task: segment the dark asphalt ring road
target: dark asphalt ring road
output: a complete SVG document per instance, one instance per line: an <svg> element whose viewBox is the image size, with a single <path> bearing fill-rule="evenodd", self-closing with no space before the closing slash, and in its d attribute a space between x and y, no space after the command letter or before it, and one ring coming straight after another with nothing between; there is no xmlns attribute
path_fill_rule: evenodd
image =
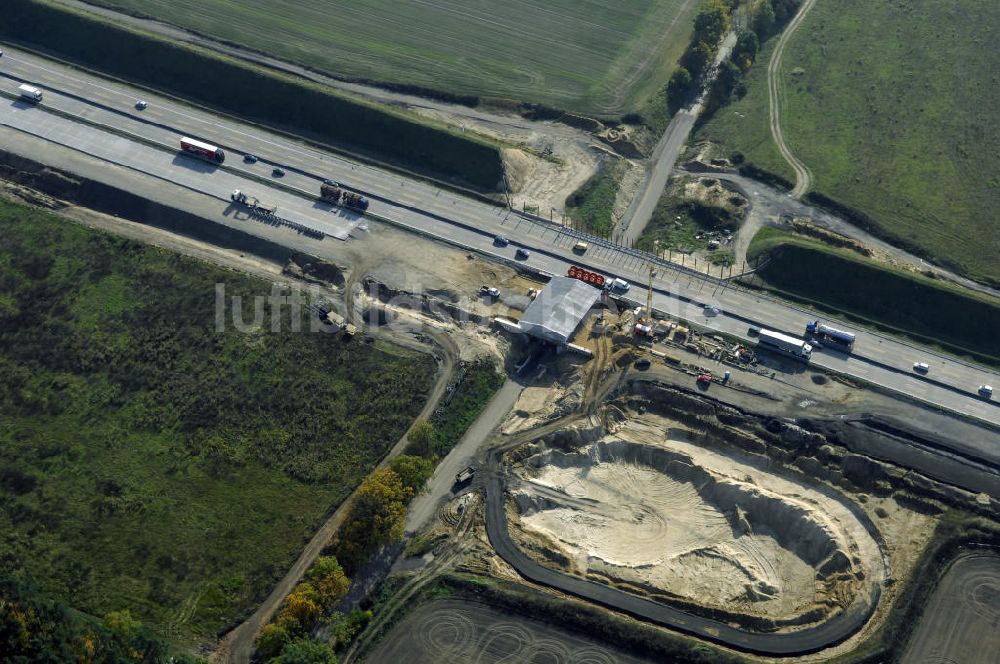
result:
<svg viewBox="0 0 1000 664"><path fill-rule="evenodd" d="M820 651L842 642L859 630L870 618L880 598L880 587L875 585L869 598L859 597L843 612L817 626L790 633L764 633L741 630L722 622L699 616L600 584L544 567L527 556L511 539L504 511L504 487L498 461L495 454L491 457L487 490L486 531L491 544L498 554L526 579L659 625L702 639L749 653L768 656L796 656Z"/></svg>

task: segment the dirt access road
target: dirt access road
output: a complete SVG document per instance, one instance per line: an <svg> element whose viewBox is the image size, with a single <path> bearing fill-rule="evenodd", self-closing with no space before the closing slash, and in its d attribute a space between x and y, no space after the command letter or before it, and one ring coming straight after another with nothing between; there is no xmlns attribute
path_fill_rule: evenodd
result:
<svg viewBox="0 0 1000 664"><path fill-rule="evenodd" d="M795 172L796 182L790 194L794 198L799 199L810 188L812 180L812 174L808 167L798 159L787 145L784 138L781 126L781 90L778 79L781 69L781 62L785 48L789 40L813 6L816 0L805 0L796 15L789 24L781 36L768 65L767 76L769 95L769 112L771 133L778 148L782 155Z"/></svg>
<svg viewBox="0 0 1000 664"><path fill-rule="evenodd" d="M680 109L671 120L656 147L651 158L652 165L646 178L619 224L614 236L619 243L631 246L640 236L650 220L680 153L703 107L703 99L715 78L720 63L727 59L737 40L736 32L729 32L723 39L709 74L705 78L702 90L697 99L690 107Z"/></svg>
<svg viewBox="0 0 1000 664"><path fill-rule="evenodd" d="M450 496L456 474L473 462L484 442L488 440L490 435L504 420L514 406L523 390L524 386L508 378L496 393L464 435L460 441L438 465L433 476L424 492L414 499L408 510L405 529L408 534L416 533L424 528L435 515L440 504Z"/></svg>
<svg viewBox="0 0 1000 664"><path fill-rule="evenodd" d="M919 272L932 272L939 278L992 297L1000 298L1000 290L970 280L941 267L929 263L905 250L881 240L863 229L831 213L793 198L787 193L760 182L736 173L721 172L691 173L698 177L707 177L721 180L730 184L750 201L750 208L746 218L736 235L734 250L736 267L742 267L749 245L757 231L765 225L779 225L782 217L788 215L807 218L816 225L832 232L855 240L875 251L896 266Z"/></svg>

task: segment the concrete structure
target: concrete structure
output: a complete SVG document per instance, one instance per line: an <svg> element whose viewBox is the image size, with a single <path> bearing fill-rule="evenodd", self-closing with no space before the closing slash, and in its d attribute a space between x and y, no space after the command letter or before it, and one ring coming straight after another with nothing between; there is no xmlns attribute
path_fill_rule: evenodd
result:
<svg viewBox="0 0 1000 664"><path fill-rule="evenodd" d="M587 314L601 296L601 291L577 279L559 276L553 277L526 309L520 321L520 329L525 333L548 342L560 344L566 344Z"/></svg>

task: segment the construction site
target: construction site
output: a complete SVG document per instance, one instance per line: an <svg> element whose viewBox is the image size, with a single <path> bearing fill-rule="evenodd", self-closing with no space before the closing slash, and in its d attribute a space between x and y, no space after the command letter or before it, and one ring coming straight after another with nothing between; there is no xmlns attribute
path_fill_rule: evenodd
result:
<svg viewBox="0 0 1000 664"><path fill-rule="evenodd" d="M948 506L984 516L996 512L996 483L988 478L954 485L962 460L925 465L926 475L894 462L913 464L897 423L915 410L896 399L656 310L610 288L598 289L578 270L574 277L553 277L548 283L520 280L522 292L484 288L474 308L480 322L491 321L517 378L517 399L482 441L421 535L428 549L406 567L399 607L407 603L411 590L446 581L456 572L507 580L559 596L568 595L615 612L749 652L782 656L845 653L880 632L921 563ZM455 604L446 609L450 626L420 659L490 651L470 630L477 620L473 603L460 618ZM935 414L932 425L952 436L973 431L971 426ZM378 652L399 650L401 634L392 630ZM923 444L918 427L906 434ZM523 624L518 634L541 628ZM877 407L884 420L868 414Z"/></svg>

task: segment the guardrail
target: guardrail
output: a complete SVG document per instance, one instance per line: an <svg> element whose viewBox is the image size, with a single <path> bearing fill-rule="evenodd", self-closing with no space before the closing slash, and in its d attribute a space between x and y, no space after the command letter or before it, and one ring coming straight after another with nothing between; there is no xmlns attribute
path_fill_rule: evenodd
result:
<svg viewBox="0 0 1000 664"><path fill-rule="evenodd" d="M753 294L760 299L799 312L806 318L814 316L813 312L758 291L754 291L741 286L731 279L722 279L664 259L647 251L619 245L603 238L547 220L539 216L513 209L512 213L535 226L581 240L620 254L715 285ZM42 105L39 109L87 124L164 151L177 152L175 147L69 113L49 105ZM473 248L439 234L422 230L382 215L367 212L368 216L443 242L488 256L522 271L531 270L494 253ZM985 369L962 359L934 352L903 339L893 337L862 327L873 338L890 341L977 371ZM316 194L253 173L222 164L217 167L246 178L308 198L316 198ZM172 127L140 118L74 94L51 88L61 94L153 126L175 131ZM468 226L429 211L414 207L408 208L441 219L449 223ZM291 171L319 180L321 176L298 168L285 166ZM391 200L358 188L348 189L393 204ZM185 185L180 186L222 200L227 200ZM730 317L746 321L752 320L742 316L726 313ZM13 98L18 96L0 92L3 96ZM476 228L477 232L488 235L486 231ZM855 354L861 360L867 359L863 355ZM7 75L14 80L22 80L15 76ZM660 289L654 289L661 293L670 294Z"/></svg>

